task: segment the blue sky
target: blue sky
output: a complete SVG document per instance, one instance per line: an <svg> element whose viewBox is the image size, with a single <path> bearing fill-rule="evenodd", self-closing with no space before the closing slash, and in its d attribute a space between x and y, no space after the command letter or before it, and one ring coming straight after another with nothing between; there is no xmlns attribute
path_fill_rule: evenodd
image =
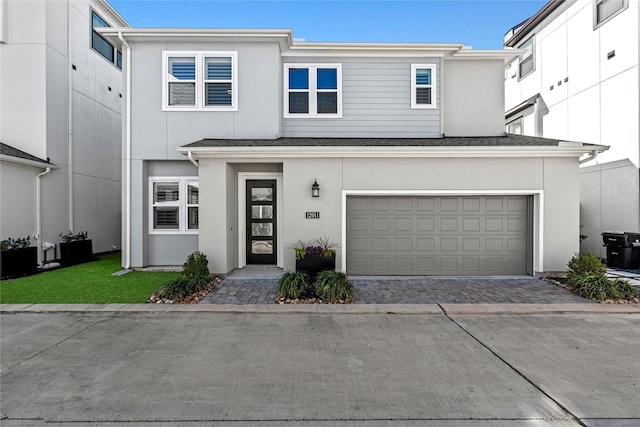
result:
<svg viewBox="0 0 640 427"><path fill-rule="evenodd" d="M545 4L547 0L419 0L403 1L366 0L354 1L333 0L317 1L297 0L293 1L265 0L260 1L242 0L228 1L206 0L109 0L110 4L134 27L167 28L292 28L296 38L322 42L392 42L463 43L477 49L501 49L504 35L509 29L533 15Z"/></svg>

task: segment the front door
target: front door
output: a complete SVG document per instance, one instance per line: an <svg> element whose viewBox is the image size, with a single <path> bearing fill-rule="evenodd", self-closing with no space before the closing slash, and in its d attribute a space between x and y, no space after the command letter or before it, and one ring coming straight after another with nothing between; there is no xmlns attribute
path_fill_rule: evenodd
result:
<svg viewBox="0 0 640 427"><path fill-rule="evenodd" d="M247 180L246 183L246 260L247 264L277 264L277 233L276 184L276 180Z"/></svg>

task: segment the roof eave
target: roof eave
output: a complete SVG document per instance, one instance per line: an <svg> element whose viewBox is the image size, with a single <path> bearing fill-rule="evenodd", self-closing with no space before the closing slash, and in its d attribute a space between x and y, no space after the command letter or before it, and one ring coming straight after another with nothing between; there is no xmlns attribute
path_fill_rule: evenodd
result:
<svg viewBox="0 0 640 427"><path fill-rule="evenodd" d="M513 47L521 41L538 25L555 10L565 2L565 0L551 0L543 6L538 12L526 21L525 24L520 27L511 38L504 43L505 47Z"/></svg>
<svg viewBox="0 0 640 427"><path fill-rule="evenodd" d="M18 165L41 169L49 168L53 170L57 170L61 168L60 167L51 163L38 161L27 159L22 158L4 154L0 154L0 161L3 162L10 163Z"/></svg>
<svg viewBox="0 0 640 427"><path fill-rule="evenodd" d="M194 159L211 158L301 158L321 156L326 157L347 157L351 158L362 157L408 158L413 157L444 158L448 157L465 158L487 158L494 157L498 158L519 157L577 157L597 151L601 152L605 151L610 147L598 145L585 145L578 143L561 141L558 146L552 146L482 147L474 146L470 147L434 146L423 147L417 146L406 147L390 146L381 147L345 146L254 146L181 147L177 147L177 151L185 155L191 152Z"/></svg>

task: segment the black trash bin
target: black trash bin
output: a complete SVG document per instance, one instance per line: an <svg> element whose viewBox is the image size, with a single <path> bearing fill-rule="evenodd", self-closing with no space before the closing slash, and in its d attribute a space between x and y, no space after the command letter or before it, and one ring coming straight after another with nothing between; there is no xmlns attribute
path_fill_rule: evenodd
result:
<svg viewBox="0 0 640 427"><path fill-rule="evenodd" d="M640 269L640 233L626 232L602 232L603 242L607 249L607 266L612 268L631 269Z"/></svg>

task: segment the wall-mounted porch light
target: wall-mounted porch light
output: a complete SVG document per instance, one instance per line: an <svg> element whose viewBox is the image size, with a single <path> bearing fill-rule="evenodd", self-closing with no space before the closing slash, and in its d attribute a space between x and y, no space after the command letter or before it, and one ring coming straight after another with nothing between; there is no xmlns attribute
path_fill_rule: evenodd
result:
<svg viewBox="0 0 640 427"><path fill-rule="evenodd" d="M320 191L319 184L316 182L318 181L314 179L314 182L311 188L312 190L312 197L319 197L319 189Z"/></svg>

